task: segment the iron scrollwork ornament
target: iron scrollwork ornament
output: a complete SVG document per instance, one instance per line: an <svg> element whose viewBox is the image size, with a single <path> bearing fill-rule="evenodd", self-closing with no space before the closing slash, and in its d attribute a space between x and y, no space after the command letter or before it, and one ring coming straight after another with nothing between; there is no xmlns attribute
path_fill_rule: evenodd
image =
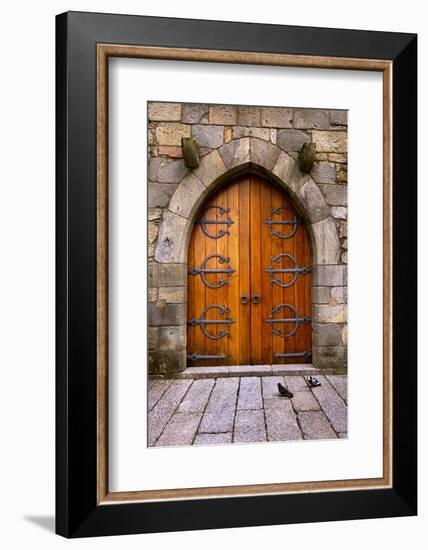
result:
<svg viewBox="0 0 428 550"><path fill-rule="evenodd" d="M271 213L272 217L280 214L283 210L291 213L291 218L287 220L272 220L274 219L265 220L265 224L266 224L271 228L270 235L275 236L281 239L287 239L292 237L296 233L299 223L298 219L296 218L295 214L292 209L287 206L282 206L271 209ZM276 230L272 230L272 225L280 225L291 226L291 230L287 233L282 233Z"/></svg>
<svg viewBox="0 0 428 550"><path fill-rule="evenodd" d="M276 306L271 309L272 316L267 319L266 318L266 322L271 325L274 324L290 324L290 323L294 325L290 331L285 333L282 329L272 328L272 333L282 338L290 337L294 335L301 324L305 324L311 322L310 318L304 317L299 317L295 308L295 307L290 304L283 303ZM277 318L273 317L274 313L280 313L284 309L288 308L291 312L292 316L290 317Z"/></svg>
<svg viewBox="0 0 428 550"><path fill-rule="evenodd" d="M206 330L205 325L214 325L223 324L230 325L236 321L229 318L223 319L206 319L207 312L213 309L218 309L220 314L223 315L229 313L230 309L217 304L213 304L204 309L202 313L199 318L195 318L187 321L188 324L193 327L199 326L204 335L209 338L213 340L217 340L231 333L228 330L220 329L216 335L212 335Z"/></svg>
<svg viewBox="0 0 428 550"><path fill-rule="evenodd" d="M288 283L284 283L278 278L271 278L271 283L279 286L282 288L287 288L293 285L296 281L299 274L306 274L310 272L310 267L299 267L298 263L295 257L290 254L286 253L281 253L276 256L271 258L273 263L281 264L281 259L284 258L291 260L292 267L286 268L279 267L275 268L271 266L264 271L268 272L271 276L277 273L288 273L292 274L292 278Z"/></svg>
<svg viewBox="0 0 428 550"><path fill-rule="evenodd" d="M200 225L201 229L206 236L212 239L219 239L225 235L229 235L230 233L229 229L220 228L216 234L210 234L207 229L206 225L224 225L231 226L234 222L228 217L225 219L210 219L206 218L206 214L211 210L217 210L222 216L229 213L231 209L216 205L212 205L206 209L205 213L196 221Z"/></svg>
<svg viewBox="0 0 428 550"><path fill-rule="evenodd" d="M193 276L200 275L203 282L206 286L212 289L216 289L220 288L225 285L230 285L229 281L225 278L218 279L217 284L210 283L207 279L206 274L225 274L228 276L236 271L230 267L217 269L215 268L208 268L206 267L209 260L216 258L218 258L219 264L226 264L230 262L230 257L225 257L219 254L213 254L206 257L201 263L200 267L198 268L194 266L188 269L188 273Z"/></svg>

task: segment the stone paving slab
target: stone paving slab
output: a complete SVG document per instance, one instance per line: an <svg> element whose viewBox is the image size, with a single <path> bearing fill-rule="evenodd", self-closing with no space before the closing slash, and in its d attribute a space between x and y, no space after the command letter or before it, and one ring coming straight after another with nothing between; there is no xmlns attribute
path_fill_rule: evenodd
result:
<svg viewBox="0 0 428 550"><path fill-rule="evenodd" d="M233 442L237 443L250 442L259 442L266 441L266 430L263 409L257 410L237 410L235 418Z"/></svg>
<svg viewBox="0 0 428 550"><path fill-rule="evenodd" d="M215 379L200 379L194 381L192 385L177 409L177 412L203 412L206 406L213 387L215 384Z"/></svg>
<svg viewBox="0 0 428 550"><path fill-rule="evenodd" d="M311 389L320 404L322 409L336 432L343 432L347 431L347 407L345 403L333 387L324 376L317 377L321 383L321 386L315 387Z"/></svg>
<svg viewBox="0 0 428 550"><path fill-rule="evenodd" d="M297 420L291 401L285 398L273 398L264 400L265 413L268 441L278 441L299 440L303 438L302 433L298 425Z"/></svg>
<svg viewBox="0 0 428 550"><path fill-rule="evenodd" d="M296 412L297 411L309 411L320 410L320 404L309 389L308 390L294 391L292 400L292 404Z"/></svg>
<svg viewBox="0 0 428 550"><path fill-rule="evenodd" d="M325 414L321 411L306 411L298 413L298 417L301 429L302 429L305 439L337 439L337 435L332 428Z"/></svg>
<svg viewBox="0 0 428 550"><path fill-rule="evenodd" d="M194 441L194 445L215 445L228 444L232 443L232 431L227 433L198 433Z"/></svg>
<svg viewBox="0 0 428 550"><path fill-rule="evenodd" d="M180 403L192 383L192 380L178 380L173 382L161 398L149 413L148 418L148 445L153 446L161 434L172 415Z"/></svg>
<svg viewBox="0 0 428 550"><path fill-rule="evenodd" d="M195 413L185 412L181 413L177 412L172 417L166 426L163 432L157 441L155 446L168 446L191 445L193 441L203 413Z"/></svg>
<svg viewBox="0 0 428 550"><path fill-rule="evenodd" d="M263 409L263 404L261 390L261 383L260 378L256 377L245 377L240 379L239 396L237 406L237 410L254 409Z"/></svg>
<svg viewBox="0 0 428 550"><path fill-rule="evenodd" d="M228 432L232 430L236 407L236 402L239 383L239 378L219 378L216 382L201 422L199 431L202 433L211 433Z"/></svg>
<svg viewBox="0 0 428 550"><path fill-rule="evenodd" d="M173 381L171 380L153 380L149 382L148 401L148 410L150 411L164 394L171 385Z"/></svg>
<svg viewBox="0 0 428 550"><path fill-rule="evenodd" d="M328 375L326 377L330 383L341 397L347 404L348 397L347 392L348 386L347 381L347 377L342 376Z"/></svg>
<svg viewBox="0 0 428 550"><path fill-rule="evenodd" d="M215 445L252 442L347 438L347 405L344 400L347 395L347 377L339 375L317 376L322 385L313 389L308 386L303 375L287 376L206 377L194 379L162 380L149 379L148 390L148 446ZM294 395L290 400L279 395L277 386L278 382L287 386Z"/></svg>

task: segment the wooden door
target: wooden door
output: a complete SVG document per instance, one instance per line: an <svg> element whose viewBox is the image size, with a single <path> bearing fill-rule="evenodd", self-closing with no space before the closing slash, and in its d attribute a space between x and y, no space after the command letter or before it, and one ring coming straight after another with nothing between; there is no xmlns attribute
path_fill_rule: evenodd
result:
<svg viewBox="0 0 428 550"><path fill-rule="evenodd" d="M212 196L204 206L198 220L195 224L189 246L188 261L188 319L187 342L188 364L194 366L307 363L311 361L312 337L311 318L311 263L309 243L305 227L286 194L259 175L247 174L236 178Z"/></svg>

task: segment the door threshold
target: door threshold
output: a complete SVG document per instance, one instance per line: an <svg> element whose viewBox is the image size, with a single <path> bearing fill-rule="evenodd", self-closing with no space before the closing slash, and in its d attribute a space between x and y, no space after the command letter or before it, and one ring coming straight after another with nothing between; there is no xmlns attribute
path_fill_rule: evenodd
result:
<svg viewBox="0 0 428 550"><path fill-rule="evenodd" d="M306 364L269 365L249 365L227 366L215 366L187 367L184 371L177 373L172 373L169 375L163 375L162 378L187 379L217 378L230 377L272 376L296 375L333 374L326 369L321 370L313 367L311 363Z"/></svg>

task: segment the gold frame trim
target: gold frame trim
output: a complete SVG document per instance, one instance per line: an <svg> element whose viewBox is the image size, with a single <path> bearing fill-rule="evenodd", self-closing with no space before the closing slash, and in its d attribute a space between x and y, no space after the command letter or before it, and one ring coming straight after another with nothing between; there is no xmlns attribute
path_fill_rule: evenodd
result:
<svg viewBox="0 0 428 550"><path fill-rule="evenodd" d="M97 49L97 505L106 505L115 503L206 498L217 498L290 493L388 488L392 486L392 253L392 62L383 60L367 60L355 58L345 58L194 49L98 44ZM108 270L108 70L108 57L125 57L153 59L231 63L374 71L383 72L383 219L384 241L383 282L384 286L383 315L383 474L382 478L269 484L123 492L109 492L108 486Z"/></svg>

